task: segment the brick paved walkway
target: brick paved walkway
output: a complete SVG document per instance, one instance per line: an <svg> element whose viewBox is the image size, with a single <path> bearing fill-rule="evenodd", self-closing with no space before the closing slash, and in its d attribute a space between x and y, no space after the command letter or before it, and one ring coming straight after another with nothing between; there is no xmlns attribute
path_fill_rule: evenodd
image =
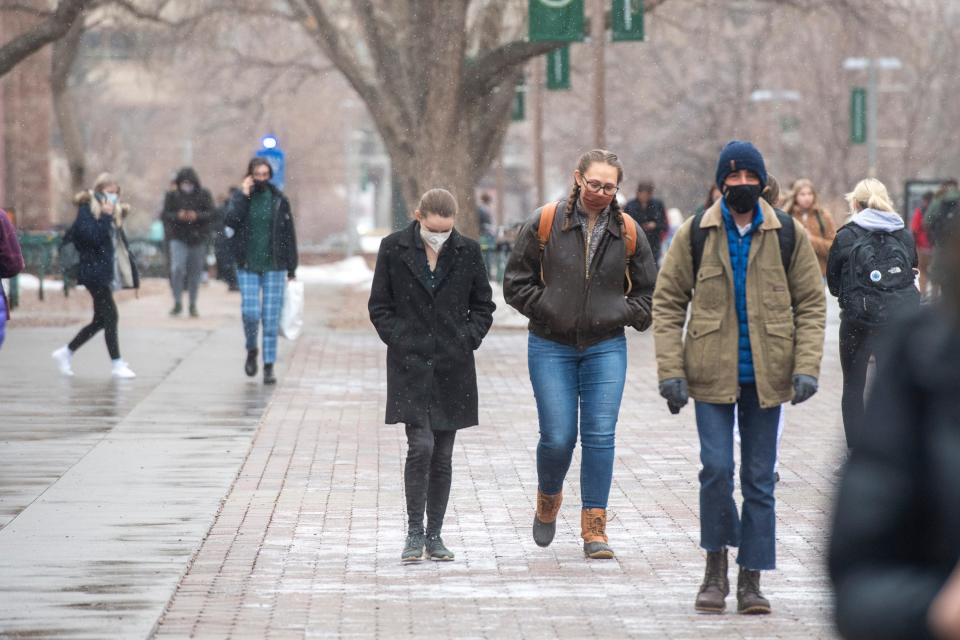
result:
<svg viewBox="0 0 960 640"><path fill-rule="evenodd" d="M820 394L802 407L788 407L778 491L778 572L766 575L764 587L776 610L769 618L694 615L691 605L702 575L703 557L698 547L697 443L691 407L673 418L657 395L651 336L631 334L627 388L620 420L608 532L618 555L616 562L584 561L579 541L578 460L570 470L556 541L546 551L535 546L528 533L534 508L536 415L525 363L525 332L495 330L478 353L482 426L461 432L454 453L454 482L444 537L458 561L404 566L398 562L404 531L402 468L405 446L401 429L382 425L385 384L383 347L371 331L310 332L301 339L230 494L156 630L157 637L504 638L832 638L823 556L834 469L842 447L836 339L828 339Z"/></svg>

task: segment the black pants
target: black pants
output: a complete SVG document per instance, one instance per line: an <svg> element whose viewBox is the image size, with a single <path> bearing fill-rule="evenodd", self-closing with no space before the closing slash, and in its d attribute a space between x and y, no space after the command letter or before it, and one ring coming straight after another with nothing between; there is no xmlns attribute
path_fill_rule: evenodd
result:
<svg viewBox="0 0 960 640"><path fill-rule="evenodd" d="M436 535L440 533L449 497L452 477L452 454L456 431L432 431L431 428L407 424L406 429L408 448L404 476L409 532L422 532L425 509L427 516L427 535Z"/></svg>
<svg viewBox="0 0 960 640"><path fill-rule="evenodd" d="M867 370L871 355L876 356L876 347L880 329L847 320L841 320L839 339L840 359L843 376L842 413L844 428L848 449L852 449L856 439L860 434L864 417L864 399Z"/></svg>
<svg viewBox="0 0 960 640"><path fill-rule="evenodd" d="M101 329L104 331L107 348L111 359L116 360L120 358L117 327L118 323L118 314L116 305L114 301L110 287L86 287L93 298L94 310L94 316L92 322L80 330L68 346L71 352L75 352Z"/></svg>

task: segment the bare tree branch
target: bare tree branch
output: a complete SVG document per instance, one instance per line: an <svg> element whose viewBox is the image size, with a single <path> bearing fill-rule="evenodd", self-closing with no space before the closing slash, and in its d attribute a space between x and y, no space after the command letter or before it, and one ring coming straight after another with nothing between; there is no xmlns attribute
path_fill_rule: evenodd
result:
<svg viewBox="0 0 960 640"><path fill-rule="evenodd" d="M91 4L91 0L60 0L55 11L35 27L0 46L0 77L6 74L21 61L46 45L61 38L66 34L85 8Z"/></svg>

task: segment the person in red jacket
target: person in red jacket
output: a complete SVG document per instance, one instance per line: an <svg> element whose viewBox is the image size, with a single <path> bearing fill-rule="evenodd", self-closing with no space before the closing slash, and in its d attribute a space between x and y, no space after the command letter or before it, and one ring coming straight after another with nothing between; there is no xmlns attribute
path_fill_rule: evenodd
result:
<svg viewBox="0 0 960 640"><path fill-rule="evenodd" d="M927 191L922 198L921 205L915 209L911 218L910 227L915 239L918 257L919 285L921 295L926 296L929 282L929 272L933 251L933 247L929 237L924 219L927 210L934 197L933 191Z"/></svg>

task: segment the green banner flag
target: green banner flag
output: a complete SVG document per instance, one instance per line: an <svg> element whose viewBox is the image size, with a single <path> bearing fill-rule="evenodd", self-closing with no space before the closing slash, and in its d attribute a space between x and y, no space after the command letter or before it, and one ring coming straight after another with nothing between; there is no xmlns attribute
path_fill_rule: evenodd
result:
<svg viewBox="0 0 960 640"><path fill-rule="evenodd" d="M511 110L511 121L517 122L525 120L525 99L526 87L525 83L522 79L515 87L515 92Z"/></svg>
<svg viewBox="0 0 960 640"><path fill-rule="evenodd" d="M547 53L546 86L548 90L561 90L570 89L570 51L569 44Z"/></svg>
<svg viewBox="0 0 960 640"><path fill-rule="evenodd" d="M853 144L865 144L867 135L866 117L867 109L867 93L866 89L857 87L852 89L850 105L850 142Z"/></svg>
<svg viewBox="0 0 960 640"><path fill-rule="evenodd" d="M556 41L571 42L584 40L584 0L528 0L529 39L531 42Z"/></svg>
<svg viewBox="0 0 960 640"><path fill-rule="evenodd" d="M613 0L612 11L612 41L641 41L645 40L644 19L644 0Z"/></svg>

